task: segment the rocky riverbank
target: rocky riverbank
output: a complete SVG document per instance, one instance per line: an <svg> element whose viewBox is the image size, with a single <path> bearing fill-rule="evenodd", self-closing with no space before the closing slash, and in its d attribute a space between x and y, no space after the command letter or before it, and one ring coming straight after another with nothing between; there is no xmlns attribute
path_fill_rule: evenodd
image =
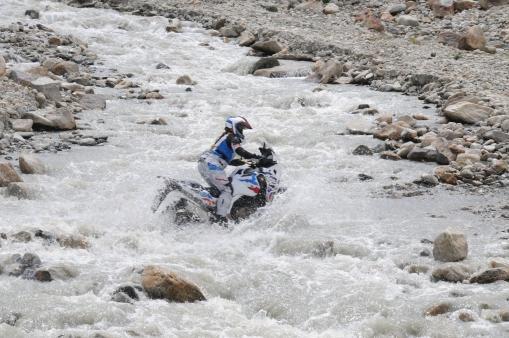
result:
<svg viewBox="0 0 509 338"><path fill-rule="evenodd" d="M250 55L268 57L260 70L251 71L256 75L275 77L285 76L305 67L280 65L279 60L316 61L310 79L325 84L347 83L367 85L379 91L394 91L417 96L426 103L437 105L441 126L423 126L417 118L410 116L380 116L375 109L360 110L353 113L377 114L377 124L351 130L352 134L369 134L386 142L384 148L377 148L382 158L392 160L407 159L417 161L435 162L440 165L423 182L432 185L437 183L505 186L509 184L507 177L509 152L509 87L506 80L509 76L509 32L506 27L509 22L509 4L504 1L409 1L396 4L389 1L362 2L356 1L322 3L318 1L276 1L272 2L232 1L207 1L189 2L177 0L160 1L74 0L69 4L81 7L111 8L146 16L160 15L170 18L167 30L171 34L180 32L179 19L196 21L211 29L210 33L251 48Z"/></svg>

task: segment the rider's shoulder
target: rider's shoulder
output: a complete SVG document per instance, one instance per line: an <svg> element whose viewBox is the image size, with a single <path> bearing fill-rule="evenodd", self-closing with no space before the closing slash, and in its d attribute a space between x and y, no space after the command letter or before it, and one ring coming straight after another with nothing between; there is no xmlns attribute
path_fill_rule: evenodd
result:
<svg viewBox="0 0 509 338"><path fill-rule="evenodd" d="M228 134L228 136L227 136L229 141L233 144L241 144L242 142L242 140L238 137L233 134Z"/></svg>

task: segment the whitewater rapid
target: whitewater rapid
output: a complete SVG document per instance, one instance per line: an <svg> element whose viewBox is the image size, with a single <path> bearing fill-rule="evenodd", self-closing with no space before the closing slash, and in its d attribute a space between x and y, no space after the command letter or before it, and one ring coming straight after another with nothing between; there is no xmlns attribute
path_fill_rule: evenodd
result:
<svg viewBox="0 0 509 338"><path fill-rule="evenodd" d="M1 255L29 252L37 253L45 265L68 264L79 271L77 278L45 283L0 275L0 316L15 312L22 315L15 327L0 323L0 337L133 337L411 337L507 336L508 324L491 322L482 318L472 323L461 323L455 313L432 318L422 316L428 306L444 301L452 302L456 308L477 309L484 304L502 308L507 305L508 289L501 284L475 285L430 282L429 274L410 274L401 268L408 264L435 265L432 259L418 254L430 245L420 243L423 238L431 239L450 226L468 234L471 264L483 265L488 256L509 256L506 244L497 238L503 222L460 210L464 206L481 205L500 195L467 195L440 187L431 194L405 198L387 198L380 194L388 184L409 182L432 170L432 165L351 155L358 144L377 145L370 136L341 136L353 115L347 113L363 102L393 114L434 113L415 98L371 91L366 87L332 86L321 92L312 92L318 86L301 78L271 79L241 75L247 49L209 35L203 28L186 21L183 34L165 32L168 19L161 17L138 17L103 9L75 9L56 2L28 0L1 0L0 25L27 19L22 15L27 8L41 10L40 22L60 33L75 35L87 43L90 50L98 55L97 71L107 72L111 69L133 74L132 81L147 89L158 89L166 99L154 101L111 99L105 110L80 113L81 122L110 137L105 145L96 147L74 147L71 151L38 154L51 169L47 175L24 176L25 180L40 187L39 197L32 201L0 196L0 231L8 233L35 228L53 232L85 235L91 244L90 249L67 249L37 241L26 243L2 242ZM177 229L168 219L152 213L150 207L161 181L157 176L201 180L195 166L200 153L208 148L223 128L224 118L231 114L244 115L255 129L247 133L247 149L253 151L264 141L276 150L283 170L283 184L289 189L260 213L228 230L204 223ZM111 294L118 286L131 282L137 271L147 264L164 265L197 284L209 300L187 305L144 299L131 305L111 301ZM198 84L189 92L174 83L177 77L188 73ZM158 117L166 118L168 125L138 124ZM358 181L359 172L373 176L373 181ZM115 89L99 89L95 92L116 95ZM155 68L161 62L171 67L167 70Z"/></svg>

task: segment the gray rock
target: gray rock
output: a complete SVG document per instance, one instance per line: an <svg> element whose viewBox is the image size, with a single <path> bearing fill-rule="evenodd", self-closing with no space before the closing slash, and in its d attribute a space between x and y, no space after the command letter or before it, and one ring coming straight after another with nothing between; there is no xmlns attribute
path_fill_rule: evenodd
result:
<svg viewBox="0 0 509 338"><path fill-rule="evenodd" d="M509 281L509 268L499 267L497 268L491 268L477 273L470 278L470 283L474 283L483 284L492 283L498 281Z"/></svg>
<svg viewBox="0 0 509 338"><path fill-rule="evenodd" d="M406 5L404 4L394 4L388 8L388 12L392 15L396 15L400 13L405 11L406 9Z"/></svg>
<svg viewBox="0 0 509 338"><path fill-rule="evenodd" d="M6 73L7 69L5 60L3 56L1 54L0 56L0 77L4 76Z"/></svg>
<svg viewBox="0 0 509 338"><path fill-rule="evenodd" d="M10 196L15 197L19 199L33 199L35 198L35 194L33 189L32 189L28 183L20 182L14 182L9 184L7 187L7 195Z"/></svg>
<svg viewBox="0 0 509 338"><path fill-rule="evenodd" d="M282 65L270 68L260 69L254 72L253 75L266 77L273 78L298 77L301 77L309 75L311 71L310 63L306 62L288 61L285 60L280 62Z"/></svg>
<svg viewBox="0 0 509 338"><path fill-rule="evenodd" d="M419 26L419 22L418 19L412 16L408 15L400 15L396 20L396 22L400 25L415 27Z"/></svg>
<svg viewBox="0 0 509 338"><path fill-rule="evenodd" d="M30 17L32 19L39 19L40 15L38 11L31 9L25 11L24 15Z"/></svg>
<svg viewBox="0 0 509 338"><path fill-rule="evenodd" d="M485 120L493 114L493 109L488 107L466 101L462 101L446 106L443 110L445 116L449 121L470 124L474 124Z"/></svg>
<svg viewBox="0 0 509 338"><path fill-rule="evenodd" d="M483 135L484 139L489 139L493 140L497 143L500 143L509 142L509 134L499 130L490 130Z"/></svg>
<svg viewBox="0 0 509 338"><path fill-rule="evenodd" d="M31 241L32 239L32 235L27 231L20 231L12 235L12 237L13 241L17 242L21 242L25 243Z"/></svg>
<svg viewBox="0 0 509 338"><path fill-rule="evenodd" d="M32 88L36 89L38 91L43 94L46 98L57 102L61 100L60 87L60 82L53 80L48 77L41 77L30 82Z"/></svg>
<svg viewBox="0 0 509 338"><path fill-rule="evenodd" d="M370 121L363 119L359 119L355 120L351 120L347 122L346 129L349 134L354 135L372 135L373 133L373 129L372 124Z"/></svg>
<svg viewBox="0 0 509 338"><path fill-rule="evenodd" d="M239 45L242 46L249 46L251 45L256 41L256 37L252 33L248 31L243 31L239 38Z"/></svg>
<svg viewBox="0 0 509 338"><path fill-rule="evenodd" d="M192 80L190 76L186 75L184 75L177 78L176 83L176 84L181 85L195 85L196 83L196 82Z"/></svg>
<svg viewBox="0 0 509 338"><path fill-rule="evenodd" d="M447 263L442 265L441 265L433 270L432 275L433 278L440 281L457 282L461 282L468 279L473 272L471 268L464 264L458 263Z"/></svg>
<svg viewBox="0 0 509 338"><path fill-rule="evenodd" d="M275 40L268 40L266 41L260 41L255 43L250 47L255 50L260 51L269 55L275 54L283 50L284 46Z"/></svg>
<svg viewBox="0 0 509 338"><path fill-rule="evenodd" d="M501 124L501 129L506 132L509 132L509 119L504 120Z"/></svg>
<svg viewBox="0 0 509 338"><path fill-rule="evenodd" d="M276 59L271 57L268 57L264 58L260 58L252 67L250 73L252 74L256 71L260 69L265 69L280 66L280 62Z"/></svg>
<svg viewBox="0 0 509 338"><path fill-rule="evenodd" d="M465 235L461 233L455 233L448 231L442 233L434 240L433 255L436 260L446 262L453 262L462 260L466 258L468 254L468 244Z"/></svg>
<svg viewBox="0 0 509 338"><path fill-rule="evenodd" d="M9 183L17 182L21 182L23 181L21 178L17 173L14 168L10 163L6 162L1 162L0 165L0 187L4 187L8 186Z"/></svg>
<svg viewBox="0 0 509 338"><path fill-rule="evenodd" d="M76 123L73 114L68 109L64 108L59 108L51 112L47 111L41 111L40 113L30 112L24 114L22 118L27 118L32 119L34 123L34 127L37 127L45 129L68 130L76 129Z"/></svg>
<svg viewBox="0 0 509 338"><path fill-rule="evenodd" d="M338 12L339 11L339 7L336 4L332 3L328 3L323 9L323 13L327 15L334 14Z"/></svg>
<svg viewBox="0 0 509 338"><path fill-rule="evenodd" d="M179 19L173 18L175 19L172 19L166 29L167 32L173 32L178 33L182 32L182 25Z"/></svg>
<svg viewBox="0 0 509 338"><path fill-rule="evenodd" d="M373 154L372 150L368 147L364 145L360 145L356 147L352 152L353 155L373 155Z"/></svg>
<svg viewBox="0 0 509 338"><path fill-rule="evenodd" d="M33 121L30 119L14 119L16 120L11 120L12 127L14 131L19 132L31 132L32 130Z"/></svg>

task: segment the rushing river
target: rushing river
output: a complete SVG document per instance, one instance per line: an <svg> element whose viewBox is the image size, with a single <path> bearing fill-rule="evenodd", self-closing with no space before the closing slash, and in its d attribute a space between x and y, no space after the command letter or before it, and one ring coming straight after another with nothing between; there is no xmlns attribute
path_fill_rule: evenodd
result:
<svg viewBox="0 0 509 338"><path fill-rule="evenodd" d="M101 9L78 9L47 1L25 0L2 0L0 4L0 25L27 18L22 16L27 8L41 10L40 22L60 33L71 34L87 42L90 50L98 55L98 72L113 68L133 75L132 81L147 89L159 89L165 99L154 101L110 99L105 110L80 113L81 123L89 124L94 131L109 135L108 144L96 147L74 147L71 151L38 154L51 169L47 175L24 176L24 180L40 187L41 192L36 200L20 200L0 195L0 231L10 233L38 228L54 232L85 235L91 244L90 249L67 249L38 240L26 243L2 242L1 255L30 252L38 254L46 267L65 263L80 272L75 278L44 283L0 275L0 317L15 312L22 314L15 327L0 323L0 337L148 337L409 337L509 336L509 324L487 321L483 307L506 308L509 291L506 284L476 285L431 282L429 273L411 274L401 268L408 264L437 266L433 259L418 254L430 244L420 244L423 238L431 239L450 226L468 234L470 250L468 264L484 267L489 256L509 256L508 244L499 238L504 222L461 209L466 206L482 207L503 199L502 194L469 195L439 187L421 196L389 199L382 194L384 185L409 182L430 171L434 166L406 161L393 162L367 156L355 156L350 153L359 144L376 145L370 136L341 136L347 123L355 117L347 113L363 102L393 114L434 113L415 98L395 94L374 92L364 87L335 86L313 93L317 85L300 78L271 79L242 75L248 49L224 42L193 23L184 23L184 33L166 33L167 19L160 17L137 17ZM276 150L283 170L283 183L288 189L272 205L229 230L207 224L195 224L180 229L160 215L154 215L149 209L163 176L201 180L195 166L199 154L207 149L223 128L224 118L232 113L245 116L255 128L247 133L246 149L254 151L264 140ZM135 271L148 264L164 265L197 284L209 300L203 303L179 304L145 298L132 305L110 301L113 289L134 279ZM451 302L455 310L472 309L476 322L459 322L457 312L435 317L423 317L426 308L443 301ZM199 83L189 92L174 83L177 77L186 73ZM164 116L169 125L154 125L137 123ZM375 177L370 181L358 181L359 172ZM96 93L118 94L114 90L97 88ZM170 69L155 69L159 62L165 63Z"/></svg>

